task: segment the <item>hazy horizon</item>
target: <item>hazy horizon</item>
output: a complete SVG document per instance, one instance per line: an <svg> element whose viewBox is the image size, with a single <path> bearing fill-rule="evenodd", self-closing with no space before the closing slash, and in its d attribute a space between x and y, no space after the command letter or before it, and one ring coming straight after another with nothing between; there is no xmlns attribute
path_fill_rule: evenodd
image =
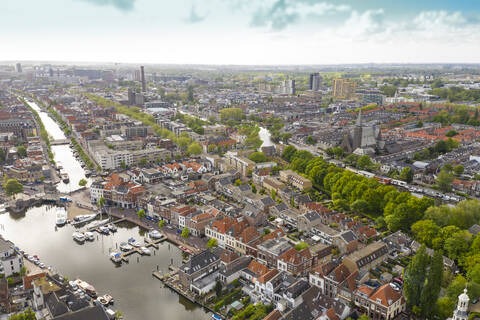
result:
<svg viewBox="0 0 480 320"><path fill-rule="evenodd" d="M389 2L378 0L357 1L353 0L243 0L185 0L177 1L131 0L51 0L47 3L30 0L5 0L0 3L0 28L8 31L1 34L0 39L4 45L0 54L0 61L53 61L101 63L118 61L122 63L204 65L310 65L367 64L480 63L477 52L480 48L480 3L440 0Z"/></svg>

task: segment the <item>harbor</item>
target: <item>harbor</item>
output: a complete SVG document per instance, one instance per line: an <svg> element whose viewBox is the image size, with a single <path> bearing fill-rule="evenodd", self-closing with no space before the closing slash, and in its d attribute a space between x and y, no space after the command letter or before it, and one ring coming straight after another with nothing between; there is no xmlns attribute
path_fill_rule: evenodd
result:
<svg viewBox="0 0 480 320"><path fill-rule="evenodd" d="M137 250L129 256L129 263L115 264L110 259L110 253L118 249L121 243L131 238L144 240L148 235L147 231L125 220L116 223L117 232L107 235L100 233L95 233L94 241L77 242L72 239L72 232L84 230L81 228L76 228L69 223L57 228L55 223L57 206L44 206L30 208L23 214L4 213L0 215L0 226L2 234L6 238L12 240L19 248L39 257L43 263L53 267L54 271L72 279L82 279L93 285L98 292L107 293L115 298L115 310L121 310L125 319L158 319L158 314L163 314L167 318L183 320L199 319L210 319L211 315L206 313L202 308L168 289L160 281L153 281L152 271L156 271L162 274L169 271L169 266L180 266L184 259L184 253L177 247L164 239L152 241L149 247L152 255L140 255Z"/></svg>

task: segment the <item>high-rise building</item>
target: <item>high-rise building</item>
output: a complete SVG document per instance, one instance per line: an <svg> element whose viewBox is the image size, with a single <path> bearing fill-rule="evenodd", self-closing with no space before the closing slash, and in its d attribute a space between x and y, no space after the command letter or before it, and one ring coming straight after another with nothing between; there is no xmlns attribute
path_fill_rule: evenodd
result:
<svg viewBox="0 0 480 320"><path fill-rule="evenodd" d="M318 91L320 88L321 81L322 79L319 74L320 73L313 73L311 74L310 75L309 86L310 90L314 91Z"/></svg>
<svg viewBox="0 0 480 320"><path fill-rule="evenodd" d="M17 63L16 65L16 69L17 73L22 73L22 68L21 63Z"/></svg>
<svg viewBox="0 0 480 320"><path fill-rule="evenodd" d="M146 92L146 86L145 77L144 70L144 66L142 66L140 67L141 73L141 78L142 88L142 92Z"/></svg>
<svg viewBox="0 0 480 320"><path fill-rule="evenodd" d="M284 80L283 86L281 91L284 91L281 93L288 94L294 95L296 92L296 85L295 80L286 80L285 82Z"/></svg>
<svg viewBox="0 0 480 320"><path fill-rule="evenodd" d="M134 89L130 88L129 87L127 92L128 96L128 105L134 105L136 100L135 93Z"/></svg>
<svg viewBox="0 0 480 320"><path fill-rule="evenodd" d="M52 68L50 66L49 71L49 77L53 77L54 76L54 72Z"/></svg>
<svg viewBox="0 0 480 320"><path fill-rule="evenodd" d="M346 99L353 97L356 91L356 82L352 81L349 81L345 79L334 79L333 84L333 94L334 98L348 98Z"/></svg>

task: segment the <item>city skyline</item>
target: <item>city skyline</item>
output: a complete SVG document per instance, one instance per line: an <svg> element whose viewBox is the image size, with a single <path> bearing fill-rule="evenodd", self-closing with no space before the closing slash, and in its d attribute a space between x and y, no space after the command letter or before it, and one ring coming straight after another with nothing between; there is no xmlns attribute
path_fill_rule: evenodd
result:
<svg viewBox="0 0 480 320"><path fill-rule="evenodd" d="M25 0L16 2L9 0L0 3L0 28L10 31L0 35L0 41L8 44L0 54L0 61L30 60L178 64L289 65L363 63L480 63L475 53L480 49L480 4L449 1L408 1L401 4L383 2L378 0L358 1L275 0L267 1L222 1L216 0L171 2L143 0L51 0L48 4Z"/></svg>

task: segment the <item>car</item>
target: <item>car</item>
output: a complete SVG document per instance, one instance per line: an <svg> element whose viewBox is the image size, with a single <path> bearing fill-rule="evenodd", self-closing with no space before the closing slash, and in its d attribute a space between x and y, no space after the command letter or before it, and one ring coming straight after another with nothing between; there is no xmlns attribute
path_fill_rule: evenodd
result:
<svg viewBox="0 0 480 320"><path fill-rule="evenodd" d="M479 299L480 298L475 298L472 300L472 304L474 304L478 303Z"/></svg>
<svg viewBox="0 0 480 320"><path fill-rule="evenodd" d="M75 291L79 290L78 289L78 288L77 284L73 281L69 281L69 284L71 288Z"/></svg>

